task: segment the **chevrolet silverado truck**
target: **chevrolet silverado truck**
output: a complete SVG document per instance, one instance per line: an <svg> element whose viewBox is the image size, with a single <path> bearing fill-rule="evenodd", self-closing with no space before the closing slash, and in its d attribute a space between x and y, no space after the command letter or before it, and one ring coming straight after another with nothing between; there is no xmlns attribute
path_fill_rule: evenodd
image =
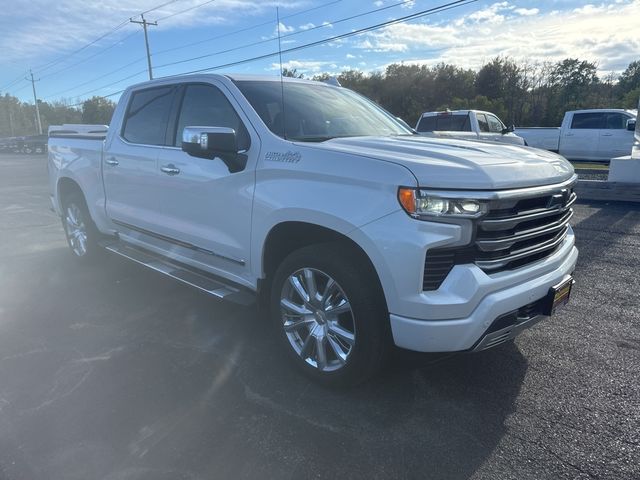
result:
<svg viewBox="0 0 640 480"><path fill-rule="evenodd" d="M377 105L348 89L299 79L206 74L153 80L128 88L121 97L105 136L97 125L76 133L71 129L53 129L49 141L49 175L52 208L60 215L70 250L77 261L90 261L106 249L216 297L247 305L257 301L266 301L277 338L292 363L320 382L333 385L357 383L375 374L393 345L420 352L479 351L503 343L549 315L568 300L578 253L570 224L576 177L572 166L560 156L537 149L418 136Z"/></svg>
<svg viewBox="0 0 640 480"><path fill-rule="evenodd" d="M515 130L517 134L525 139L528 145L556 152L571 160L608 161L616 157L628 155L634 141L634 133L638 110L609 109L589 109L589 110L566 111L561 127L520 127Z"/></svg>
<svg viewBox="0 0 640 480"><path fill-rule="evenodd" d="M475 110L440 111L422 113L416 125L416 130L420 135L428 136L445 137L503 143L517 145L526 145L525 140L513 133L513 127L506 127L502 121L493 113Z"/></svg>

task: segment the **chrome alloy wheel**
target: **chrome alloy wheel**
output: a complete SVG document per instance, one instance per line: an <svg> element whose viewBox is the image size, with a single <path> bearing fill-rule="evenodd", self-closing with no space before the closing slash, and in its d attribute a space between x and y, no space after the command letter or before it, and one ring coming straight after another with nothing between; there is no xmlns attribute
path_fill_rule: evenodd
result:
<svg viewBox="0 0 640 480"><path fill-rule="evenodd" d="M321 371L335 371L344 366L353 350L356 337L354 317L348 298L338 283L327 274L317 269L303 268L295 272L287 278L282 289L280 303L284 331L293 349L305 362Z"/></svg>
<svg viewBox="0 0 640 480"><path fill-rule="evenodd" d="M67 236L71 249L76 256L81 257L87 253L87 231L82 212L80 208L74 203L70 203L66 209L64 223Z"/></svg>

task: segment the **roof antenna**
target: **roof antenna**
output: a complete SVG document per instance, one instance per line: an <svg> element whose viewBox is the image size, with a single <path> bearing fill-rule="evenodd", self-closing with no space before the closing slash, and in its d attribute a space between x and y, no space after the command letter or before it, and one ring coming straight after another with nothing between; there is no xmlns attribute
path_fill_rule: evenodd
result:
<svg viewBox="0 0 640 480"><path fill-rule="evenodd" d="M281 38L280 28L279 11L279 7L276 7L277 24L278 44L278 48L280 71L281 97L281 112L282 116L283 136L285 140L287 139L286 130L285 104L284 97L284 91L283 68L282 61Z"/></svg>

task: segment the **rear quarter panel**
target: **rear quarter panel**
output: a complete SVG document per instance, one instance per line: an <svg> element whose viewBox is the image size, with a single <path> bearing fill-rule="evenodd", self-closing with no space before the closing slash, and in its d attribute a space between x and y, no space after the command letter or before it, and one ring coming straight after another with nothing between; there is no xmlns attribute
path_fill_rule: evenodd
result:
<svg viewBox="0 0 640 480"><path fill-rule="evenodd" d="M59 195L59 185L62 178L69 178L78 184L84 195L88 208L93 219L99 229L104 232L108 231L108 226L105 221L104 208L105 198L101 172L104 141L100 139L94 139L59 137L50 137L49 142L49 149L48 156L50 179L50 188L53 195L55 207L60 215L61 207Z"/></svg>

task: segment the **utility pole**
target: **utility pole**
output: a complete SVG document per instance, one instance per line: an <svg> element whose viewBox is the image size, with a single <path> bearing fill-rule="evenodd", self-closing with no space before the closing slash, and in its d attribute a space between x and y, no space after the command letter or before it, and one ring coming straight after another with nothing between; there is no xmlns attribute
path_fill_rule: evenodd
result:
<svg viewBox="0 0 640 480"><path fill-rule="evenodd" d="M146 50L148 65L148 69L149 79L152 80L153 78L152 68L151 61L151 56L149 46L147 28L148 25L157 26L157 22L149 22L144 19L144 15L142 13L141 17L143 21L138 21L131 19L130 20L131 23L135 23L140 24L143 26L145 40Z"/></svg>
<svg viewBox="0 0 640 480"><path fill-rule="evenodd" d="M43 134L41 120L38 103L35 86L36 79L35 81L34 78L32 71L30 69L30 79L28 78L24 78L28 81L31 81L32 85L34 100L36 112L37 125L38 129L38 134L41 135Z"/></svg>

